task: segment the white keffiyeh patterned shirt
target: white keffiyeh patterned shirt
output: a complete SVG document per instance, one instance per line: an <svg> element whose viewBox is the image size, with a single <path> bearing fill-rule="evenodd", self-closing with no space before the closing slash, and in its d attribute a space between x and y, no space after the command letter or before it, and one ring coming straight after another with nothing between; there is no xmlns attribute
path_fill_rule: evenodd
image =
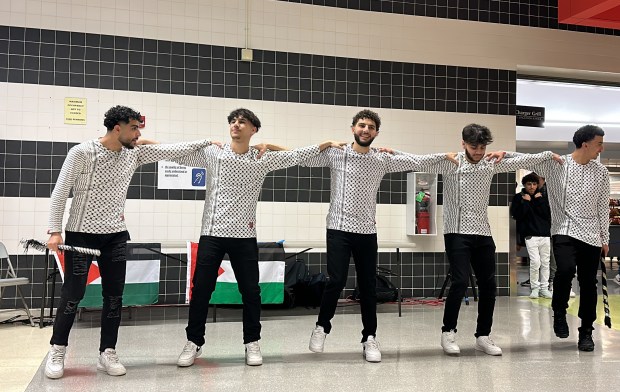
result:
<svg viewBox="0 0 620 392"><path fill-rule="evenodd" d="M206 193L201 234L210 236L236 238L256 238L256 207L262 185L267 174L272 171L296 165L301 161L316 155L320 152L318 144L289 151L268 151L261 158L257 158L259 151L252 147L246 154L237 154L231 148L230 144L225 144L222 148L215 146L208 147L175 161L181 164L196 167L202 167L206 169Z"/></svg>
<svg viewBox="0 0 620 392"><path fill-rule="evenodd" d="M545 162L536 166L533 171L545 178L551 208L552 218L551 235L566 235L574 238L596 247L600 247L604 244L609 244L609 207L610 185L608 170L599 162L593 160L584 165L577 163L570 154L563 156L564 162L563 166L553 161Z"/></svg>
<svg viewBox="0 0 620 392"><path fill-rule="evenodd" d="M206 140L184 143L153 145L139 145L132 149L123 148L119 151L112 151L103 146L99 140L91 140L77 145L70 149L63 165L51 198L49 225L49 232L61 232L66 201L72 189L73 195L66 231L70 231L99 234L107 234L125 231L124 209L127 192L133 174L139 166L161 160L172 160L212 144Z"/></svg>
<svg viewBox="0 0 620 392"><path fill-rule="evenodd" d="M302 166L321 167L329 167L331 174L331 182L330 205L326 220L326 228L342 231L363 234L376 234L376 195L383 177L386 173L406 171L417 171L426 170L435 164L445 159L445 154L416 155L395 151L394 155L371 148L368 153L362 154L355 151L350 144L343 149L329 149L315 157L301 163Z"/></svg>
<svg viewBox="0 0 620 392"><path fill-rule="evenodd" d="M521 154L507 153L505 158L497 164L494 160L483 159L475 164L468 161L464 152L457 153L458 165L448 161L442 162L426 171L443 175L443 231L445 235L450 233L492 236L487 212L490 189L493 176L497 173L514 171L521 168L529 168L539 163L552 159L552 152L548 151L538 154Z"/></svg>

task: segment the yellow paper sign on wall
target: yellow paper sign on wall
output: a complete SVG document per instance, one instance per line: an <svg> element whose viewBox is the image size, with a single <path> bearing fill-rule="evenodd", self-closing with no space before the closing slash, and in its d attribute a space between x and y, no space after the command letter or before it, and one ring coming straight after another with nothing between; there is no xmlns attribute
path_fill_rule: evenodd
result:
<svg viewBox="0 0 620 392"><path fill-rule="evenodd" d="M73 124L86 125L86 98L77 98L65 97L64 124Z"/></svg>

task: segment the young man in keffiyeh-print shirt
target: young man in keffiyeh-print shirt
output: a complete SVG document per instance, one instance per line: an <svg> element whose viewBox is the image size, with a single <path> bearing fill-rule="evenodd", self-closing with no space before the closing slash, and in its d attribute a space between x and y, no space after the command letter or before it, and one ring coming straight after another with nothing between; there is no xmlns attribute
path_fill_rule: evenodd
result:
<svg viewBox="0 0 620 392"><path fill-rule="evenodd" d="M575 132L573 139L576 148L574 152L563 156L565 162L562 166L549 161L538 165L535 171L545 177L551 209L551 231L554 253L557 265L557 270L553 285L552 307L554 312L554 332L560 339L570 336L566 316L572 281L576 271L580 289L579 310L578 316L581 320L578 339L578 349L582 351L594 351L594 343L592 338L593 324L596 319L597 289L597 272L601 255L607 255L609 248L609 208L610 184L608 170L596 159L604 149L603 144L604 131L595 125L585 125Z"/></svg>
<svg viewBox="0 0 620 392"><path fill-rule="evenodd" d="M175 161L184 165L206 168L207 180L201 234L198 246L196 266L193 279L192 297L190 301L188 323L186 329L187 341L177 361L179 367L192 366L196 358L201 355L205 341L206 323L210 298L215 289L219 268L225 254L228 254L243 301L243 340L245 347L246 364L252 366L262 365L263 361L259 343L261 328L260 320L261 306L259 279L258 251L256 235L256 211L259 194L266 175L272 171L296 165L330 147L340 148L341 144L331 141L287 151L262 151L250 146L250 139L261 128L261 122L252 111L242 108L229 113L228 119L231 141L219 147L206 147ZM283 149L277 146L266 145L268 149Z"/></svg>
<svg viewBox="0 0 620 392"><path fill-rule="evenodd" d="M141 134L139 127L140 113L130 108L118 105L105 112L104 125L108 131L103 137L78 144L68 152L50 199L49 235L48 246L51 250L58 252L58 245L62 244L62 224L67 198L73 193L65 235L66 245L99 249L101 254L97 259L102 281L103 303L101 322L100 355L96 368L116 377L127 373L115 352L120 321L126 270L126 247L129 236L124 218L125 199L131 179L136 169L141 165L162 160L172 160L210 145L208 140L184 143L153 145L138 145ZM66 252L64 282L50 342L51 346L46 363L45 373L48 378L61 378L64 373L64 362L69 335L79 303L84 296L89 268L94 256L73 252Z"/></svg>
<svg viewBox="0 0 620 392"><path fill-rule="evenodd" d="M444 186L443 209L443 227L445 246L451 273L451 284L449 293L445 303L441 342L441 346L446 354L454 355L460 353L460 349L456 341L457 323L460 307L469 283L470 265L474 271L479 289L478 313L475 348L490 355L502 355L502 351L489 337L492 325L496 293L496 277L495 244L493 240L487 212L490 189L493 177L497 173L514 171L521 168L530 168L536 164L554 159L560 160L559 156L549 151L537 154L526 154L506 153L504 159L490 160L484 159L487 145L493 141L490 130L484 126L476 124L469 124L462 130L462 140L463 152L456 154L457 165L447 162L442 162L430 168L428 172L442 174Z"/></svg>
<svg viewBox="0 0 620 392"><path fill-rule="evenodd" d="M354 141L341 149L331 149L303 162L303 166L330 168L331 178L330 205L326 220L327 271L329 278L322 297L318 318L309 343L309 349L314 352L323 352L326 335L330 333L332 327L331 320L334 316L338 300L347 281L350 259L353 255L360 294L360 304L363 328L362 332L363 358L370 362L381 362L381 353L376 337L377 326L376 303L376 268L378 248L376 226L376 195L382 179L386 173L405 171L426 171L439 162L446 162L447 154L416 155L398 151L385 151L370 147L374 139L378 136L381 123L378 113L368 110L362 110L354 116L351 126Z"/></svg>

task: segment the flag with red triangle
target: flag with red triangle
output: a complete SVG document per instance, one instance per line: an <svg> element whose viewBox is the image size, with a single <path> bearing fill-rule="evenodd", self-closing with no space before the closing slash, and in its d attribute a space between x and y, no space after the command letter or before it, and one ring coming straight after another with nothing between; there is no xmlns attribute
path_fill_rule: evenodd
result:
<svg viewBox="0 0 620 392"><path fill-rule="evenodd" d="M285 265L284 261L259 261L259 284L261 291L261 302L264 304L278 304L283 303L284 297L284 283ZM210 302L212 304L242 304L241 296L239 292L236 278L229 260L223 260L218 271L218 276L215 290L212 295ZM189 303L193 286L193 278L197 257L198 243L188 241L187 246L188 263L187 274L186 297L186 303Z"/></svg>
<svg viewBox="0 0 620 392"><path fill-rule="evenodd" d="M160 260L127 260L125 284L123 296L123 305L125 306L154 304L158 302L159 288ZM79 307L95 308L102 307L103 302L102 299L101 278L98 261L94 260L91 265L88 273L86 290L84 298L80 301ZM64 253L59 254L55 253L55 258L62 280L64 281L65 270Z"/></svg>

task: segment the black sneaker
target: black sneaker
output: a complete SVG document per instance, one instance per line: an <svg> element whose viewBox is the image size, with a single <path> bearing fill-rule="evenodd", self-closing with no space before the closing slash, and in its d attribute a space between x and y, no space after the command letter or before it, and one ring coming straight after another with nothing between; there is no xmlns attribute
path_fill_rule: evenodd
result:
<svg viewBox="0 0 620 392"><path fill-rule="evenodd" d="M589 329L585 328L581 330L580 330L579 334L578 345L578 349L581 351L589 352L594 351L594 347L595 345L592 338L592 329Z"/></svg>
<svg viewBox="0 0 620 392"><path fill-rule="evenodd" d="M569 335L569 328L566 319L566 314L560 314L556 312L555 314L554 312L554 321L553 325L554 331L556 336L560 338L567 338Z"/></svg>

